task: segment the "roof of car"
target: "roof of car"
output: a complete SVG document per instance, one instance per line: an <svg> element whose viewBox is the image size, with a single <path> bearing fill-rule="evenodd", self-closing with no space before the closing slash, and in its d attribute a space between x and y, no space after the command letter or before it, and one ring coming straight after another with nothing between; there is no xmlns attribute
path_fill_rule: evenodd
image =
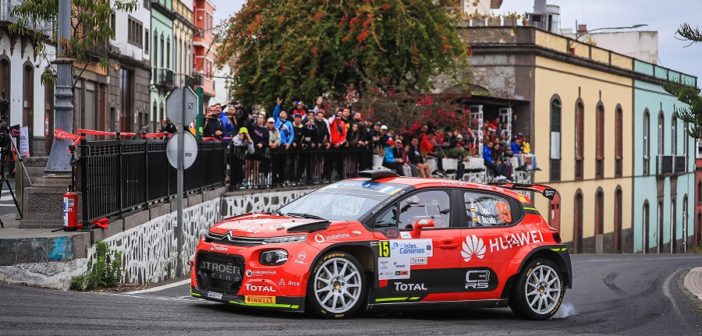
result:
<svg viewBox="0 0 702 336"><path fill-rule="evenodd" d="M497 192L517 199L524 203L528 202L525 195L512 190L502 188L498 186L475 183L456 180L439 179L431 178L420 178L395 176L397 177L385 177L376 179L360 178L356 178L356 180L371 180L377 183L386 183L401 184L417 188L440 187L454 187L490 191Z"/></svg>

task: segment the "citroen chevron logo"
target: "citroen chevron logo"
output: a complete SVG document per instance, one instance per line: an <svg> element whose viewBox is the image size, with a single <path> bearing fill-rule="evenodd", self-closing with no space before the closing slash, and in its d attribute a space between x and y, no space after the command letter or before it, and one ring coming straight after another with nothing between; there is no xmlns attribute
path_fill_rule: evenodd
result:
<svg viewBox="0 0 702 336"><path fill-rule="evenodd" d="M462 243L462 250L461 254L466 262L470 261L473 257L477 257L479 259L483 259L486 252L486 248L483 240L474 235L470 235L466 237L466 241Z"/></svg>

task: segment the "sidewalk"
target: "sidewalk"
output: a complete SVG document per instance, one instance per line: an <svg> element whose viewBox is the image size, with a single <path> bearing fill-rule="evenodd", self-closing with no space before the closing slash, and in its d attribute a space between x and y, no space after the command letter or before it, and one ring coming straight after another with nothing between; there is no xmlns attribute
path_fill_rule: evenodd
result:
<svg viewBox="0 0 702 336"><path fill-rule="evenodd" d="M683 282L685 287L689 291L701 301L702 301L702 267L698 267L690 270L686 275Z"/></svg>

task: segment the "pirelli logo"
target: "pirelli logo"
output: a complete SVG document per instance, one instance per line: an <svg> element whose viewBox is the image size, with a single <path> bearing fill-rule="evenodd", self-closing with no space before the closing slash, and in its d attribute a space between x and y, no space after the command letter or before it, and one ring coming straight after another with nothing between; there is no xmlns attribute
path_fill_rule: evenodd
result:
<svg viewBox="0 0 702 336"><path fill-rule="evenodd" d="M248 304L276 304L276 297L272 296L245 296L245 303Z"/></svg>

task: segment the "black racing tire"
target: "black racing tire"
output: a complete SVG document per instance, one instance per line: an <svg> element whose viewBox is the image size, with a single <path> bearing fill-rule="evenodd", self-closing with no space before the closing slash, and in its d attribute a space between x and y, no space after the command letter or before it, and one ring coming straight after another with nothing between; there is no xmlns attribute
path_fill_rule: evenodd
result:
<svg viewBox="0 0 702 336"><path fill-rule="evenodd" d="M337 319L350 317L361 307L365 304L367 289L367 281L363 266L353 255L343 251L331 251L322 256L313 266L307 286L307 311L324 318ZM342 267L346 267L343 275L332 276L334 264L340 272ZM341 303L341 297L345 300L354 301Z"/></svg>
<svg viewBox="0 0 702 336"><path fill-rule="evenodd" d="M541 258L531 260L520 274L512 290L509 300L510 309L520 318L535 320L544 320L553 316L561 306L566 290L563 275L561 270L555 263L550 260Z"/></svg>

